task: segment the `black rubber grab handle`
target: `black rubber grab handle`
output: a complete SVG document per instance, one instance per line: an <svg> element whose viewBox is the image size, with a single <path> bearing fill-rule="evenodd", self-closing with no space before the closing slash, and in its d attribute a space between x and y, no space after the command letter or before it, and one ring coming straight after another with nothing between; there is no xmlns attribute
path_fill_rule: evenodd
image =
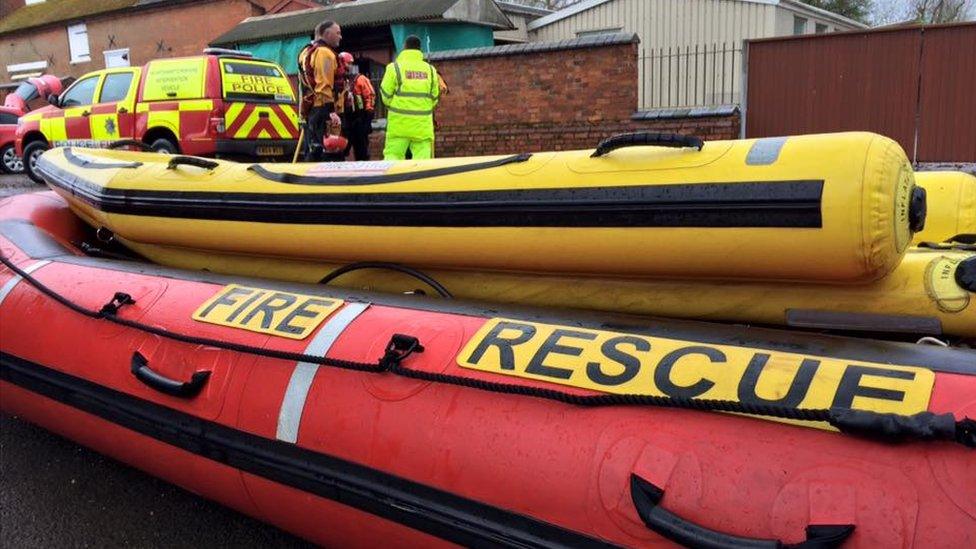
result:
<svg viewBox="0 0 976 549"><path fill-rule="evenodd" d="M839 547L854 531L855 525L809 525L806 529L807 540L796 544L789 544L776 540L745 538L714 531L692 523L662 508L659 504L664 494L663 490L633 473L631 479L631 495L639 516L646 525L657 534L684 546L705 549L829 549Z"/></svg>
<svg viewBox="0 0 976 549"><path fill-rule="evenodd" d="M912 190L910 198L908 218L910 230L914 233L921 232L924 228L927 215L927 194L924 188L915 186Z"/></svg>
<svg viewBox="0 0 976 549"><path fill-rule="evenodd" d="M645 132L635 132L615 135L605 139L600 142L591 157L600 157L616 149L633 146L659 146L677 148L694 147L700 151L704 144L703 140L695 136L667 133Z"/></svg>
<svg viewBox="0 0 976 549"><path fill-rule="evenodd" d="M205 159L191 156L183 156L181 155L172 157L167 165L167 169L174 169L180 165L186 165L198 167L209 170L213 170L219 167L219 163L215 161Z"/></svg>
<svg viewBox="0 0 976 549"><path fill-rule="evenodd" d="M962 233L963 234L958 234L951 237L946 240L948 242L958 242L966 244L976 244L976 234Z"/></svg>
<svg viewBox="0 0 976 549"><path fill-rule="evenodd" d="M211 375L210 371L195 372L189 382L182 382L168 378L154 371L149 367L147 359L138 352L134 352L131 361L131 371L135 377L148 386L160 392L173 396L184 398L193 398L201 391Z"/></svg>
<svg viewBox="0 0 976 549"><path fill-rule="evenodd" d="M976 257L969 257L959 263L956 269L955 276L955 280L960 287L970 292L976 293Z"/></svg>
<svg viewBox="0 0 976 549"><path fill-rule="evenodd" d="M112 142L107 145L106 149L117 149L122 147L133 146L138 148L142 151L152 152L153 150L151 146L141 141L134 139L121 139Z"/></svg>

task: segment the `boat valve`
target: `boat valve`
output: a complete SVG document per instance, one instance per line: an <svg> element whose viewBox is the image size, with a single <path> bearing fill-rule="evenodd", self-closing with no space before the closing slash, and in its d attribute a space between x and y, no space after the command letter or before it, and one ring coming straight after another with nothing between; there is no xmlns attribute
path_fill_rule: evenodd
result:
<svg viewBox="0 0 976 549"><path fill-rule="evenodd" d="M909 207L908 217L910 230L914 233L920 232L924 229L927 210L926 190L916 185L912 190Z"/></svg>
<svg viewBox="0 0 976 549"><path fill-rule="evenodd" d="M97 239L103 242L107 243L111 243L114 239L114 233L110 230L104 227L100 227L96 230L95 234Z"/></svg>

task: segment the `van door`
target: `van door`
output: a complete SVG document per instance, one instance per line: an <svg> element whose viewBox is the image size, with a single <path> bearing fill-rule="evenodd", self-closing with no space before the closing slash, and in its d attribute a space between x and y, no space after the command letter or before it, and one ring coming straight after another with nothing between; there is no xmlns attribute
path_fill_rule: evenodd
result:
<svg viewBox="0 0 976 549"><path fill-rule="evenodd" d="M291 85L278 65L264 61L231 58L220 60L222 95L224 102L225 134L228 139L239 142L251 141L248 153L259 156L279 156L290 154L298 135L298 118L294 95Z"/></svg>
<svg viewBox="0 0 976 549"><path fill-rule="evenodd" d="M211 154L203 144L213 140L208 135L210 115L215 102L206 95L207 58L203 57L184 58L152 60L146 65L141 94L137 99L137 116L135 132L139 139L149 142L162 138L172 139L182 153L196 155Z"/></svg>
<svg viewBox="0 0 976 549"><path fill-rule="evenodd" d="M134 112L135 96L140 70L135 68L109 70L105 72L98 94L97 102L91 107L90 124L90 131L93 139L103 145L121 139L133 138L134 132Z"/></svg>
<svg viewBox="0 0 976 549"><path fill-rule="evenodd" d="M101 71L81 78L60 96L59 102L63 113L66 143L54 139L52 144L56 146L68 144L75 145L89 145L92 140L90 124L91 109L97 88L102 76Z"/></svg>

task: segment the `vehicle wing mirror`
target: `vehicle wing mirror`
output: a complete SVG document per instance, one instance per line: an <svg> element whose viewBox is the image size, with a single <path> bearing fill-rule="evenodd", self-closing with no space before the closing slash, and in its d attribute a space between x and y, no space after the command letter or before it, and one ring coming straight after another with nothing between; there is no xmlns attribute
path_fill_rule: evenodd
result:
<svg viewBox="0 0 976 549"><path fill-rule="evenodd" d="M60 102L59 104L60 99L58 95L56 94L50 94L47 98L49 104L56 106L60 106Z"/></svg>

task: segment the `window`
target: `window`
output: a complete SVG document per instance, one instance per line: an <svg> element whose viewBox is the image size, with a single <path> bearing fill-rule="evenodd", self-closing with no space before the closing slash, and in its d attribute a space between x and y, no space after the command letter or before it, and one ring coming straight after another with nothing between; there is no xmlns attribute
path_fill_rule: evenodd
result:
<svg viewBox="0 0 976 549"><path fill-rule="evenodd" d="M118 68L130 66L129 57L129 48L122 48L124 49L108 50L103 51L103 54L105 62L105 68Z"/></svg>
<svg viewBox="0 0 976 549"><path fill-rule="evenodd" d="M221 66L224 72L228 74L250 75L257 76L273 77L278 78L283 77L281 73L276 66L269 64L264 64L249 62L243 62L223 61L222 59Z"/></svg>
<svg viewBox="0 0 976 549"><path fill-rule="evenodd" d="M90 52L86 25L82 23L67 27L70 54L72 64L73 63L85 62L90 61Z"/></svg>
<svg viewBox="0 0 976 549"><path fill-rule="evenodd" d="M18 116L12 113L0 112L0 125L17 125Z"/></svg>
<svg viewBox="0 0 976 549"><path fill-rule="evenodd" d="M97 74L78 81L72 86L61 96L60 103L62 108L76 106L91 105L93 99L95 90L99 77Z"/></svg>
<svg viewBox="0 0 976 549"><path fill-rule="evenodd" d="M816 23L815 28L816 35L817 34L824 34L828 32L828 26L824 24L818 23Z"/></svg>
<svg viewBox="0 0 976 549"><path fill-rule="evenodd" d="M124 72L122 73L111 73L106 75L102 86L99 103L115 102L123 100L128 94L133 77L133 72Z"/></svg>
<svg viewBox="0 0 976 549"><path fill-rule="evenodd" d="M39 92L36 86L29 81L24 81L15 90L13 94L21 98L26 103L38 97Z"/></svg>
<svg viewBox="0 0 976 549"><path fill-rule="evenodd" d="M802 17L794 16L793 23L793 35L801 35L805 33L806 29L807 19Z"/></svg>
<svg viewBox="0 0 976 549"><path fill-rule="evenodd" d="M623 27L616 27L612 28L608 28L588 30L578 31L575 33L577 37L582 37L616 33L621 31Z"/></svg>

